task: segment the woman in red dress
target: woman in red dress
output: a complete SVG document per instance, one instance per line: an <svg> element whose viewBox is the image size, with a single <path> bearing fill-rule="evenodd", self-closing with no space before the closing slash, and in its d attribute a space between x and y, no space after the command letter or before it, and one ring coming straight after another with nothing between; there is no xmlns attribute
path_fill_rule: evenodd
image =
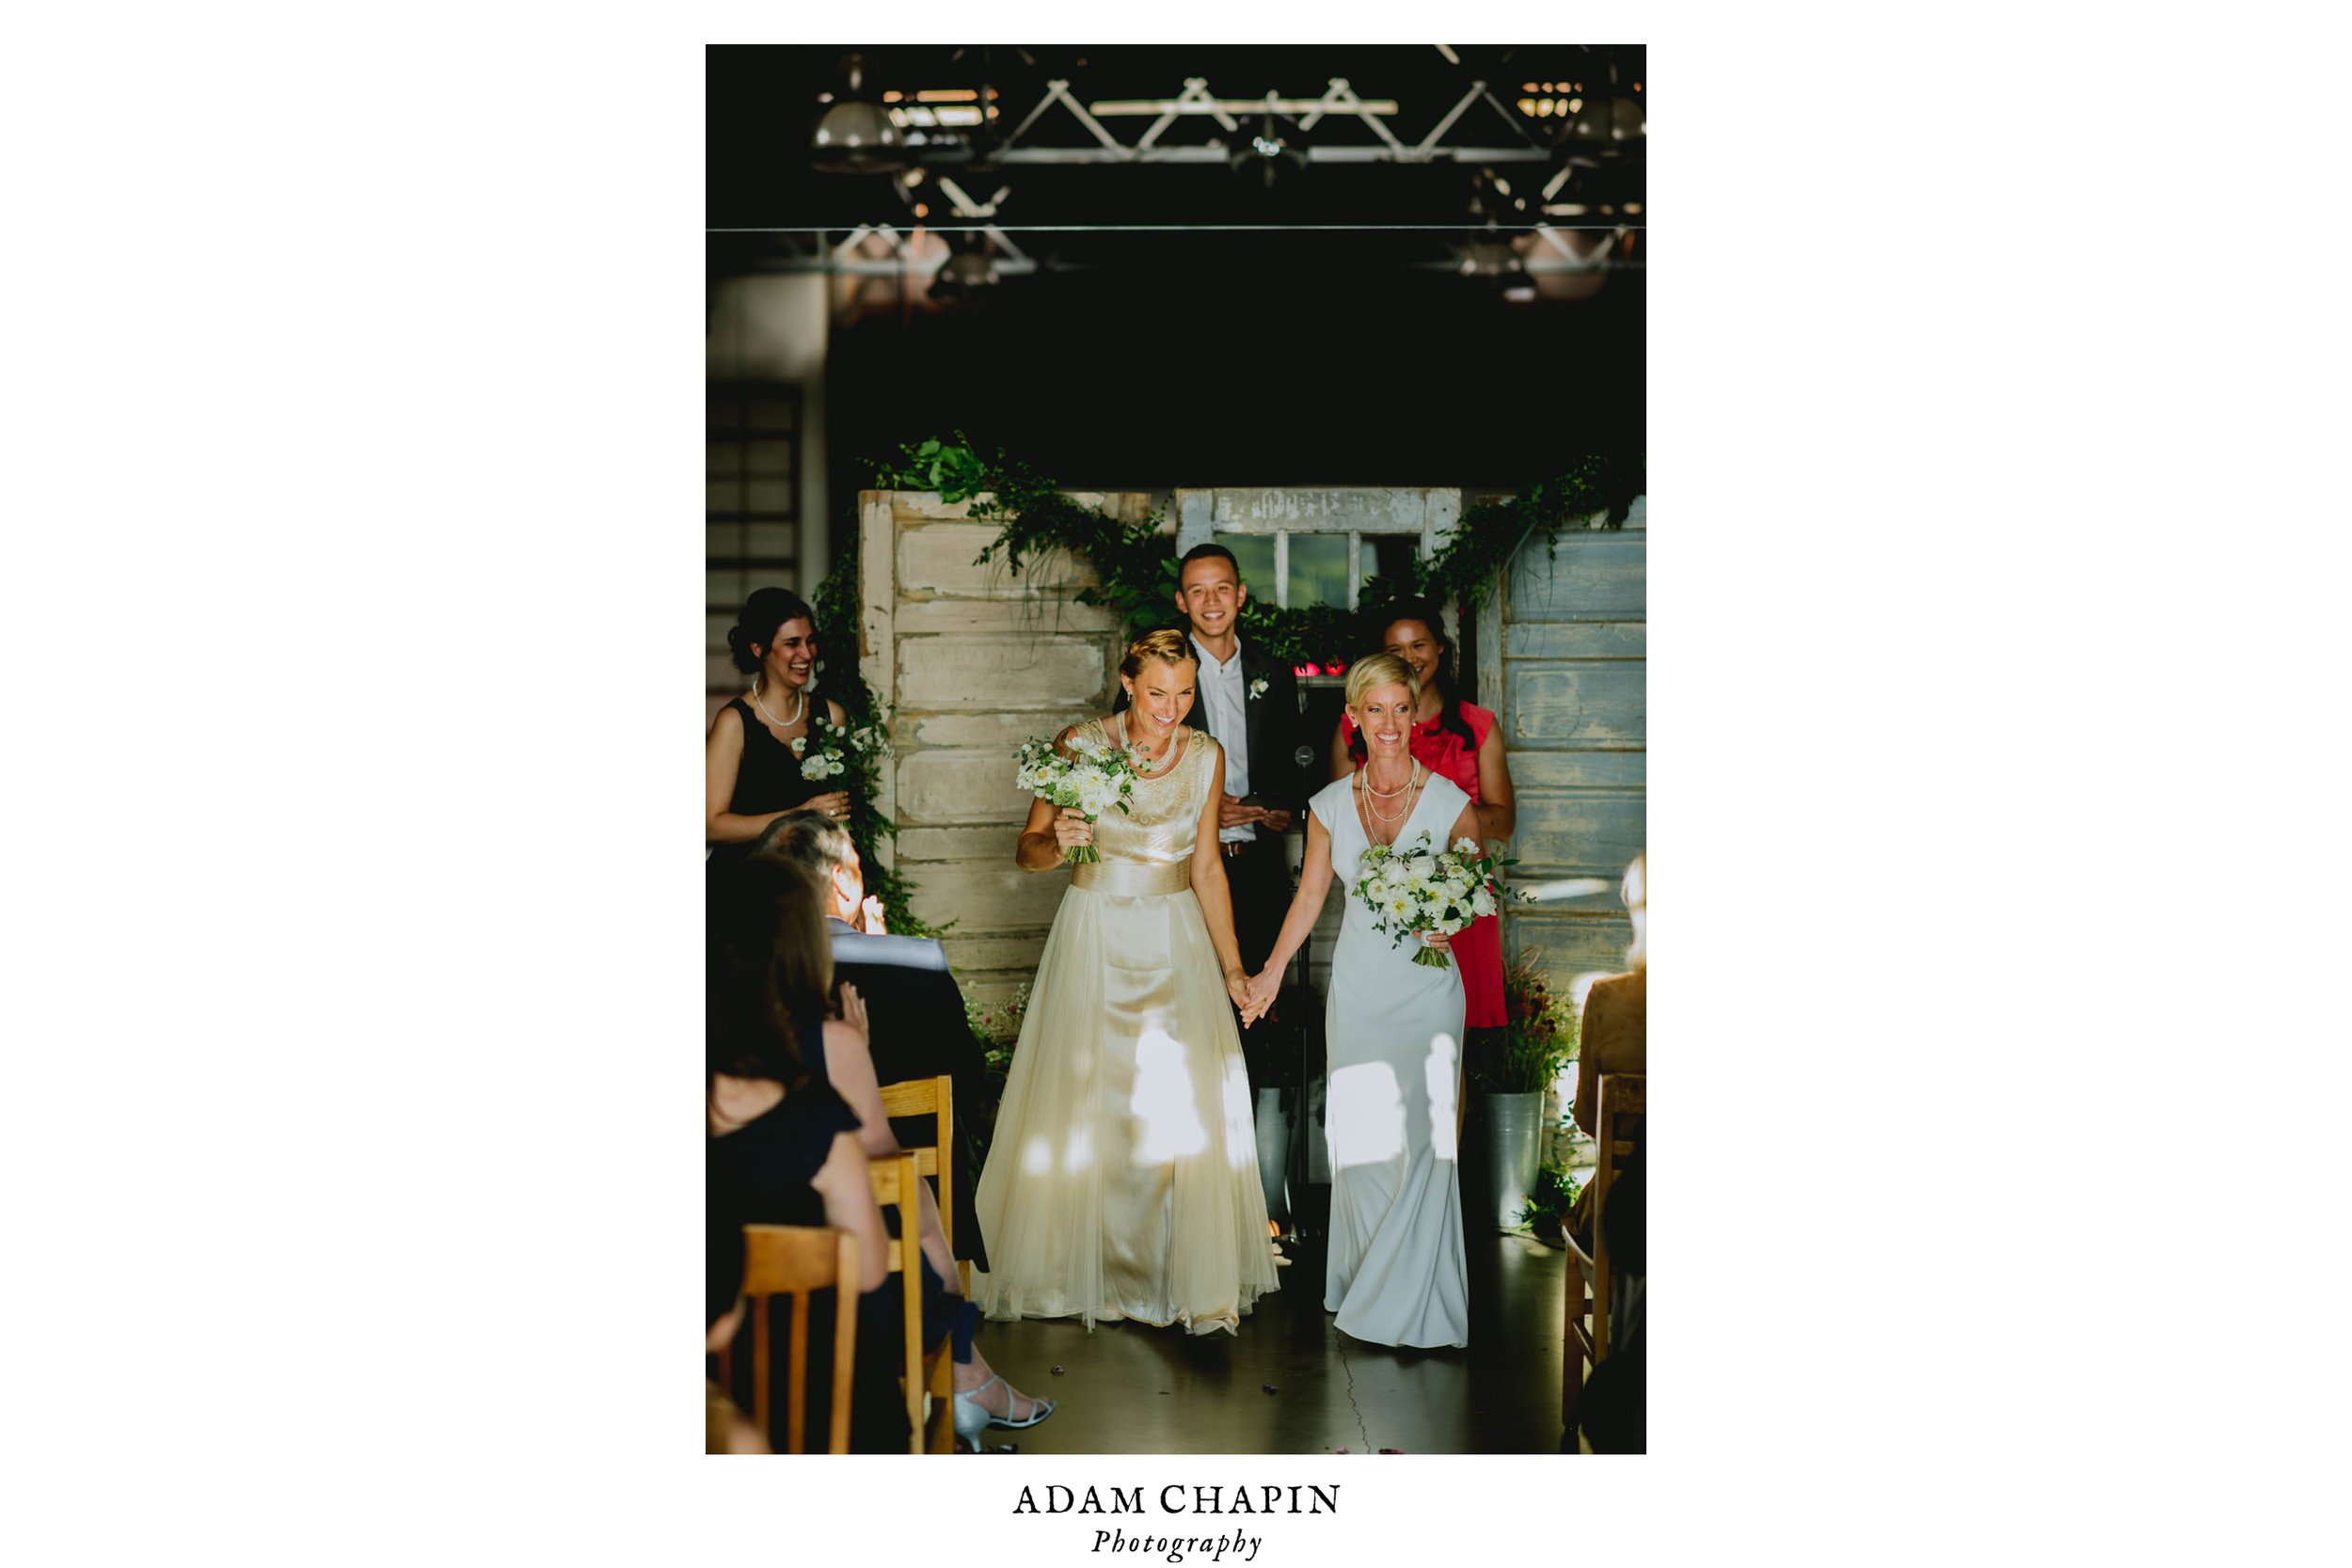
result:
<svg viewBox="0 0 2352 1568"><path fill-rule="evenodd" d="M1476 811L1482 840L1509 840L1516 824L1515 798L1494 713L1457 698L1454 689L1454 646L1447 635L1441 607L1423 597L1399 598L1375 613L1387 616L1380 637L1381 650L1404 658L1420 676L1421 693L1408 750L1412 756L1468 793ZM1499 920L1490 914L1453 938L1451 948L1460 965L1466 991L1465 1029L1500 1028L1506 1023ZM1366 752L1351 719L1343 711L1330 748L1330 778L1343 778L1359 765Z"/></svg>

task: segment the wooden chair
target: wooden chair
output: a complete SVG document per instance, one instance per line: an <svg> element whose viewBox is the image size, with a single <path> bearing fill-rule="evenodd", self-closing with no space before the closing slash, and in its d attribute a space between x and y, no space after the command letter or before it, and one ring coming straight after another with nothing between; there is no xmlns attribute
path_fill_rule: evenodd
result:
<svg viewBox="0 0 2352 1568"><path fill-rule="evenodd" d="M935 1178L936 1196L943 1232L952 1250L954 1240L954 1192L953 1168L954 1132L951 1076L942 1074L932 1078L903 1081L880 1087L884 1113L889 1117L933 1116L936 1133L930 1145L914 1147L919 1175ZM958 1259L961 1291L968 1301L971 1296L971 1270L969 1260Z"/></svg>
<svg viewBox="0 0 2352 1568"><path fill-rule="evenodd" d="M753 1342L755 1419L763 1434L770 1433L771 1307L774 1296L788 1296L790 1303L786 1453L805 1452L805 1414L808 1386L807 1356L811 1295L816 1290L834 1289L836 1296L827 1452L849 1453L851 1379L853 1374L860 1267L856 1239L849 1232L832 1227L748 1225L743 1228L746 1251L743 1293L749 1300ZM722 1380L727 1379L732 1357L721 1353Z"/></svg>
<svg viewBox="0 0 2352 1568"><path fill-rule="evenodd" d="M1592 1234L1589 1251L1570 1228L1566 1238L1568 1259L1565 1295L1562 1413L1564 1425L1574 1429L1587 1359L1596 1367L1610 1354L1613 1276L1602 1221L1611 1187L1642 1138L1645 1110L1645 1075L1607 1073L1600 1080L1595 1124L1598 1158L1592 1180Z"/></svg>
<svg viewBox="0 0 2352 1568"><path fill-rule="evenodd" d="M910 1453L950 1452L954 1448L952 1367L948 1338L928 1358L923 1351L922 1269L917 1186L920 1180L917 1157L911 1151L869 1158L868 1170L877 1205L899 1207L899 1234L888 1254L888 1271L900 1276L903 1309L902 1380L910 1426ZM931 1414L928 1428L923 1408L926 1391L931 1395Z"/></svg>

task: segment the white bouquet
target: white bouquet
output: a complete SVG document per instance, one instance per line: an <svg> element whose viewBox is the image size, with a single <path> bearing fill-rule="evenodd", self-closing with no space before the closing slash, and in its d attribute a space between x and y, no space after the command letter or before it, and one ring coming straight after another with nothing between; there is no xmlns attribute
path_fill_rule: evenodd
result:
<svg viewBox="0 0 2352 1568"><path fill-rule="evenodd" d="M1137 774L1134 753L1082 733L1070 737L1067 756L1051 740L1032 739L1023 742L1014 754L1019 766L1017 786L1055 805L1079 811L1090 824L1113 807L1125 815ZM1073 846L1065 858L1069 863L1098 863L1102 857L1092 845Z"/></svg>
<svg viewBox="0 0 2352 1568"><path fill-rule="evenodd" d="M1450 851L1435 847L1426 830L1413 846L1373 846L1361 856L1359 879L1351 891L1374 912L1373 927L1400 944L1422 931L1451 935L1468 927L1476 918L1493 914L1503 898L1510 896L1498 879L1499 866L1509 863L1483 852L1481 846L1470 838L1458 839ZM1412 955L1414 963L1443 968L1451 966L1447 953L1423 944Z"/></svg>
<svg viewBox="0 0 2352 1568"><path fill-rule="evenodd" d="M820 713L811 712L805 736L794 738L788 745L799 762L801 775L805 781L816 782L846 774L854 761L864 772L866 764L892 754L887 736L887 713L879 721L839 729L830 724ZM816 742L811 754L810 741Z"/></svg>

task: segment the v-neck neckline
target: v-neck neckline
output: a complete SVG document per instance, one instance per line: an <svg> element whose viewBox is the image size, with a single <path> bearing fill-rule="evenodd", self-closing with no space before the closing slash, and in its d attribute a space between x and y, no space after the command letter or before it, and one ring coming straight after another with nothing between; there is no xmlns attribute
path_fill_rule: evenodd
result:
<svg viewBox="0 0 2352 1568"><path fill-rule="evenodd" d="M1421 776L1419 790L1412 795L1410 803L1403 818L1397 821L1395 833L1386 845L1372 836L1371 828L1365 818L1371 815L1369 802L1372 798L1365 770L1359 769L1351 781L1350 795L1358 824L1368 847L1392 847L1401 840L1426 800L1430 786L1438 777L1435 770L1415 759L1412 766Z"/></svg>

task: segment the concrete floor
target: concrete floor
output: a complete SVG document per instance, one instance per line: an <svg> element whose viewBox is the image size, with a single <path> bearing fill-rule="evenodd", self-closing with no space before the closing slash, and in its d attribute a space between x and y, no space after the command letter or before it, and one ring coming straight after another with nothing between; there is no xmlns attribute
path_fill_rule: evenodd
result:
<svg viewBox="0 0 2352 1568"><path fill-rule="evenodd" d="M1341 1335L1322 1308L1323 1254L1314 1234L1284 1245L1295 1261L1282 1272L1282 1289L1260 1301L1237 1335L1200 1335L1120 1323L1087 1329L1074 1320L985 1323L979 1342L993 1366L1023 1391L1061 1402L1057 1413L1032 1429L991 1429L984 1441L991 1452L1009 1445L1018 1452L1123 1454L1203 1453L1549 1452L1560 1452L1561 1329L1565 1255L1527 1238L1472 1230L1467 1237L1471 1328L1467 1351L1412 1351L1368 1344Z"/></svg>

